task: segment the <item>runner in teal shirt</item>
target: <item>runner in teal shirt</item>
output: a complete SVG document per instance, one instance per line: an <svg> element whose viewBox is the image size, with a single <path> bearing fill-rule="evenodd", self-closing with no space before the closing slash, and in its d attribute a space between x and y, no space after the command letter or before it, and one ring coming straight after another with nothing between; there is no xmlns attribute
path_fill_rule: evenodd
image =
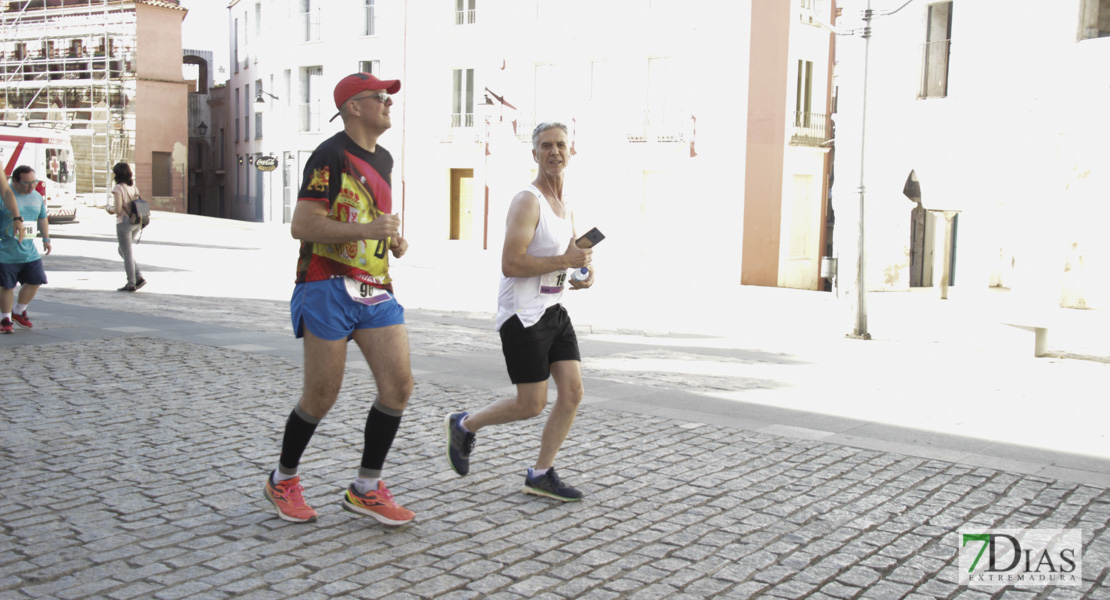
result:
<svg viewBox="0 0 1110 600"><path fill-rule="evenodd" d="M0 206L0 334L13 333L13 320L26 328L34 327L27 314L27 307L37 292L39 287L47 282L42 259L34 244L35 236L41 232L44 251L48 254L53 250L48 234L48 225L46 205L41 195L35 190L36 178L34 170L22 164L13 171L11 185L19 212L18 217L13 217L7 202ZM16 284L21 284L17 302L15 291ZM23 233L23 240L19 240L19 228Z"/></svg>

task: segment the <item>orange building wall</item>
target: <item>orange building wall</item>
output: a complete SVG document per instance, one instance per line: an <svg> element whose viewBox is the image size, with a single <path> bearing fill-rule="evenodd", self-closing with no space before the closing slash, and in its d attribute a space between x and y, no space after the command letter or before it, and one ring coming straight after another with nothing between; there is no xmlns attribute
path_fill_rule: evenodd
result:
<svg viewBox="0 0 1110 600"><path fill-rule="evenodd" d="M744 223L741 283L749 285L776 286L778 281L784 159L786 140L786 102L788 63L788 47L791 3L778 1L754 1L752 7L751 62L749 75L748 128L745 178Z"/></svg>
<svg viewBox="0 0 1110 600"><path fill-rule="evenodd" d="M150 201L153 209L177 212L186 212L187 184L187 150L188 134L187 85L182 76L182 60L181 25L186 12L181 9L137 4L137 32L136 73L138 78L135 97L136 133L135 156L136 183L144 197ZM173 154L172 197L154 197L152 186L152 156L155 151Z"/></svg>

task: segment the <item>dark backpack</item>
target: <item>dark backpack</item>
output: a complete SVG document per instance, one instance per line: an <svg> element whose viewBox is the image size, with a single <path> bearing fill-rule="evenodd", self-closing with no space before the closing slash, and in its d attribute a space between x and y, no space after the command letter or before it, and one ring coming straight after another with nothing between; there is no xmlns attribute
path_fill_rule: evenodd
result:
<svg viewBox="0 0 1110 600"><path fill-rule="evenodd" d="M143 229L150 224L150 207L148 202L139 197L135 197L131 204L131 208L129 212L129 219L132 224L140 224Z"/></svg>

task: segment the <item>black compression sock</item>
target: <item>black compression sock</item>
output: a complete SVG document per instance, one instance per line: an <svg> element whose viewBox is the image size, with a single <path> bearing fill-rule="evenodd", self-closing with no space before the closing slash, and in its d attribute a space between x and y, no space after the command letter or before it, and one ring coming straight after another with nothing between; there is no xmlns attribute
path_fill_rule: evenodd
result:
<svg viewBox="0 0 1110 600"><path fill-rule="evenodd" d="M387 408L376 401L369 413L364 433L365 443L359 476L366 478L380 478L383 465L398 430L403 412Z"/></svg>
<svg viewBox="0 0 1110 600"><path fill-rule="evenodd" d="M318 425L321 420L312 417L302 410L298 404L291 413L286 424L278 470L287 475L295 474L302 456Z"/></svg>

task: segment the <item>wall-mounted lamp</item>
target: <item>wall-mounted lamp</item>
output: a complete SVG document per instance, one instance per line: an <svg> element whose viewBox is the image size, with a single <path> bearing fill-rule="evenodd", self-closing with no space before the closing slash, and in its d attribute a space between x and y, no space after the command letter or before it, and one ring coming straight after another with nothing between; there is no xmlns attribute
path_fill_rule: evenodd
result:
<svg viewBox="0 0 1110 600"><path fill-rule="evenodd" d="M239 165L243 164L243 156L239 155L237 155L237 161Z"/></svg>
<svg viewBox="0 0 1110 600"><path fill-rule="evenodd" d="M206 136L208 129L208 125L202 121L197 127L198 132L202 138Z"/></svg>
<svg viewBox="0 0 1110 600"><path fill-rule="evenodd" d="M263 94L275 100L279 100L280 98L272 94L261 89L258 89L256 97L255 104L265 104L266 102L264 98L263 99Z"/></svg>
<svg viewBox="0 0 1110 600"><path fill-rule="evenodd" d="M254 165L254 155L250 155L248 158L248 164Z"/></svg>

